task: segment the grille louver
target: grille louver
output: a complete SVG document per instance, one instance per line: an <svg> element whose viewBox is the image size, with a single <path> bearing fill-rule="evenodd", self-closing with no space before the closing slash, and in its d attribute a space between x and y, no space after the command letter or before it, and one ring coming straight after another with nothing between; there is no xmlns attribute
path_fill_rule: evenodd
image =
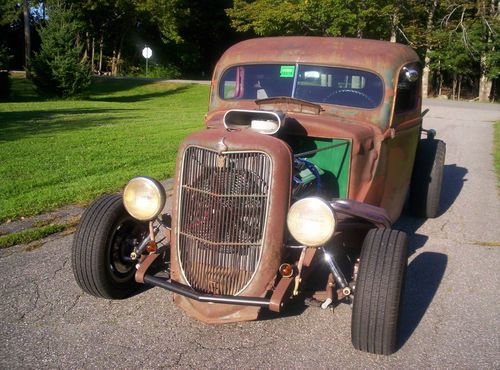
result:
<svg viewBox="0 0 500 370"><path fill-rule="evenodd" d="M236 295L250 282L259 264L264 236L270 184L271 160L266 154L259 152L232 152L219 154L211 150L197 147L188 147L184 155L182 177L180 191L178 246L179 261L184 275L189 284L195 289L203 292L215 294Z"/></svg>

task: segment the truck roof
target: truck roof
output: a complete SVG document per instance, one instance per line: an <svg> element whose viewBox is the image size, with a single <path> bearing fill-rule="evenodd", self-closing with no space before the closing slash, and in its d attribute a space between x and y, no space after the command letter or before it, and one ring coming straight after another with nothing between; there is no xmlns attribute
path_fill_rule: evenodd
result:
<svg viewBox="0 0 500 370"><path fill-rule="evenodd" d="M263 63L275 62L280 63L308 63L324 65L331 65L373 70L386 78L392 78L403 64L420 61L418 56L409 46L385 41L351 38L296 36L285 36L283 37L275 37L259 38L243 41L229 48L219 60L219 72L228 66L236 64Z"/></svg>

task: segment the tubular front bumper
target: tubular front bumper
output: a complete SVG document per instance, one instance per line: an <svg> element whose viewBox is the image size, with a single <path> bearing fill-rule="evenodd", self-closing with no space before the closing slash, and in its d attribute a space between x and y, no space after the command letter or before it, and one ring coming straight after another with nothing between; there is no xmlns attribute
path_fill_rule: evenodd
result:
<svg viewBox="0 0 500 370"><path fill-rule="evenodd" d="M143 278L144 283L162 288L184 296L197 301L208 303L229 304L233 305L254 306L269 308L272 300L267 298L251 297L235 296L217 295L203 294L195 291L189 287L169 280L165 278L158 277L146 274Z"/></svg>

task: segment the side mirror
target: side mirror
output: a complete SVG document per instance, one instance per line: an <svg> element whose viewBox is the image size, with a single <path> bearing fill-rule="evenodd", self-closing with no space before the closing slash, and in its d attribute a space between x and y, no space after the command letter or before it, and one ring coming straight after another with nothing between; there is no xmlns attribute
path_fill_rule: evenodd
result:
<svg viewBox="0 0 500 370"><path fill-rule="evenodd" d="M419 76L419 74L417 70L413 68L403 67L404 75L407 81L411 83L412 83L418 80Z"/></svg>

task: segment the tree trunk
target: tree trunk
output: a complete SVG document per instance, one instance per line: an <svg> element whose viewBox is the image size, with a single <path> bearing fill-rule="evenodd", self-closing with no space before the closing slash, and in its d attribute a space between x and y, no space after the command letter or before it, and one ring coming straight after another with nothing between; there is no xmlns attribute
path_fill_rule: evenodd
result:
<svg viewBox="0 0 500 370"><path fill-rule="evenodd" d="M88 31L85 34L85 39L86 37L85 43L85 47L82 59L83 63L84 62L88 59L90 52L90 39Z"/></svg>
<svg viewBox="0 0 500 370"><path fill-rule="evenodd" d="M392 20L391 31L390 42L395 43L397 42L397 33L398 19L398 14L396 13L394 13L391 18Z"/></svg>
<svg viewBox="0 0 500 370"><path fill-rule="evenodd" d="M116 59L116 73L117 75L120 69L121 59L121 51L123 47L124 38L125 36L125 32L122 32L120 39L120 41Z"/></svg>
<svg viewBox="0 0 500 370"><path fill-rule="evenodd" d="M480 67L479 97L479 101L484 102L488 102L490 99L493 84L487 73L488 66L487 65L486 54L487 52L491 53L495 52L495 48L492 44L492 36L489 27L483 26L483 42L486 46L481 54ZM498 18L497 0L491 0L489 9L490 15L494 20ZM487 16L487 9L485 0L481 1L481 15L484 20Z"/></svg>
<svg viewBox="0 0 500 370"><path fill-rule="evenodd" d="M424 98L428 98L429 93L429 89L430 63L430 59L426 52L425 58L424 61L425 64L423 69L422 80L422 97Z"/></svg>
<svg viewBox="0 0 500 370"><path fill-rule="evenodd" d="M453 74L452 91L452 100L455 100L457 85L457 77L456 73Z"/></svg>
<svg viewBox="0 0 500 370"><path fill-rule="evenodd" d="M492 87L492 80L488 78L485 74L482 74L480 79L479 90L479 101L482 102L488 102L489 100L490 94Z"/></svg>
<svg viewBox="0 0 500 370"><path fill-rule="evenodd" d="M93 74L95 70L94 67L95 49L95 39L96 38L92 37L91 48L91 71Z"/></svg>
<svg viewBox="0 0 500 370"><path fill-rule="evenodd" d="M422 78L422 97L427 98L429 94L430 67L430 61L429 52L432 50L429 44L429 40L425 40L427 41L427 49L425 50L423 75ZM427 38L430 33L433 27L433 17L436 9L438 5L438 0L434 0L431 8L429 11L427 22L426 31Z"/></svg>
<svg viewBox="0 0 500 370"><path fill-rule="evenodd" d="M120 70L121 58L121 48L119 48L117 53L116 68L116 75L118 75Z"/></svg>
<svg viewBox="0 0 500 370"><path fill-rule="evenodd" d="M103 39L103 35L101 32L101 35L99 45L100 50L99 59L99 65L98 74L101 75L102 71L103 52L103 48L104 44Z"/></svg>
<svg viewBox="0 0 500 370"><path fill-rule="evenodd" d="M30 71L31 63L31 44L30 23L29 0L23 0L23 9L24 27L25 49L25 65L26 77L29 78L31 77Z"/></svg>
<svg viewBox="0 0 500 370"><path fill-rule="evenodd" d="M111 70L111 74L112 76L116 76L116 57L117 51L116 53L116 48L114 48L112 53Z"/></svg>
<svg viewBox="0 0 500 370"><path fill-rule="evenodd" d="M461 91L462 77L463 76L459 75L458 80L458 89L457 100L460 100L461 96Z"/></svg>
<svg viewBox="0 0 500 370"><path fill-rule="evenodd" d="M357 21L357 38L363 38L363 29L366 24L364 26L363 24L359 17L360 12L366 8L366 5L364 1L360 1L357 5L360 7L358 8L357 9L358 18Z"/></svg>

